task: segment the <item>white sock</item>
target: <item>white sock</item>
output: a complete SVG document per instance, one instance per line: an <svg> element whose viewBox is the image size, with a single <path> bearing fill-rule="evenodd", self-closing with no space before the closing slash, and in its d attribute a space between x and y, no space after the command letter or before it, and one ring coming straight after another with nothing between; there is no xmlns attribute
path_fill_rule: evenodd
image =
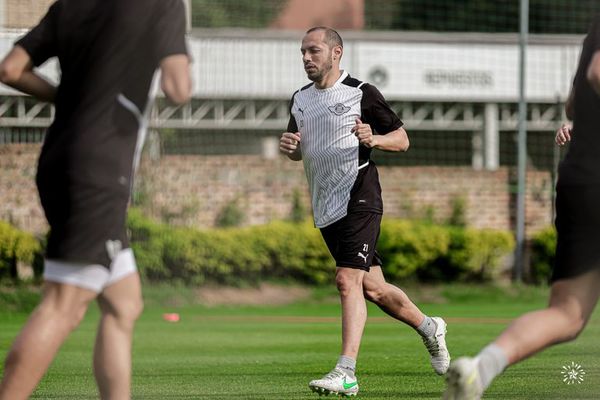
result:
<svg viewBox="0 0 600 400"><path fill-rule="evenodd" d="M337 367L343 370L350 378L355 379L356 360L352 358L347 356L341 355L338 360L336 367Z"/></svg>
<svg viewBox="0 0 600 400"><path fill-rule="evenodd" d="M422 323L416 329L419 334L423 337L433 337L437 328L437 325L433 319L425 315L425 317Z"/></svg>
<svg viewBox="0 0 600 400"><path fill-rule="evenodd" d="M495 344L490 344L481 351L476 358L478 362L478 370L483 389L487 389L493 380L495 378L504 371L508 364L508 359L503 349Z"/></svg>

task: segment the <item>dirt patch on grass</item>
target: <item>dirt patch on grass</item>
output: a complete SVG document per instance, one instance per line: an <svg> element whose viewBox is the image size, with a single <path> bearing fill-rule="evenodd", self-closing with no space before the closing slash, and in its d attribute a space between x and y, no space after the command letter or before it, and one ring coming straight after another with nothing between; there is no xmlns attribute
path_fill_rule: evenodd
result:
<svg viewBox="0 0 600 400"><path fill-rule="evenodd" d="M296 323L300 324L309 323L323 323L327 324L336 323L341 323L341 317L327 316L195 316L193 320L204 321L233 322L256 323ZM506 325L513 320L509 318L481 317L447 317L443 319L450 324L497 324ZM394 324L399 322L389 317L368 317L368 323Z"/></svg>
<svg viewBox="0 0 600 400"><path fill-rule="evenodd" d="M303 287L297 287L277 286L269 284L262 284L258 287L254 288L209 287L204 287L196 290L196 298L199 303L209 306L224 305L284 305L307 299L311 297L311 289Z"/></svg>

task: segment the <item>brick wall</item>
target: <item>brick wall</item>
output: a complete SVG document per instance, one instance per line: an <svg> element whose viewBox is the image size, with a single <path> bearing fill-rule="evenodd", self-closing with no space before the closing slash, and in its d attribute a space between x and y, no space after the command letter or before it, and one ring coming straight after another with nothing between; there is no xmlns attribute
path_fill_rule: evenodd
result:
<svg viewBox="0 0 600 400"><path fill-rule="evenodd" d="M55 0L0 0L0 1L4 1L5 20L0 22L0 24L3 22L5 27L10 28L29 28L37 24L47 11L49 7Z"/></svg>
<svg viewBox="0 0 600 400"><path fill-rule="evenodd" d="M43 212L39 204L35 183L35 175L39 145L0 145L0 220L8 221L29 232L41 233L46 231L46 225Z"/></svg>
<svg viewBox="0 0 600 400"><path fill-rule="evenodd" d="M364 25L364 0L289 0L278 17L271 25L272 28L283 29L306 30L314 26L329 26L335 29L363 29Z"/></svg>
<svg viewBox="0 0 600 400"><path fill-rule="evenodd" d="M259 156L164 156L158 161L143 160L137 180L137 202L150 214L172 224L203 227L214 225L216 217L226 204L236 199L245 216L245 224L260 224L275 219L286 218L291 214L293 191L299 191L302 201L308 210L309 201L306 180L301 163L292 162L283 157L267 160ZM508 168L502 168L495 172L475 171L468 167L379 167L384 196L385 212L387 216L410 218L431 218L437 221L447 221L451 216L454 204L465 204L465 220L472 226L480 228L513 229L515 210L514 181ZM0 150L0 219L7 220L28 231L42 234L46 227L35 189L34 179L36 162L39 145L1 145ZM527 231L530 234L550 224L552 209L552 184L549 172L529 171L526 209Z"/></svg>

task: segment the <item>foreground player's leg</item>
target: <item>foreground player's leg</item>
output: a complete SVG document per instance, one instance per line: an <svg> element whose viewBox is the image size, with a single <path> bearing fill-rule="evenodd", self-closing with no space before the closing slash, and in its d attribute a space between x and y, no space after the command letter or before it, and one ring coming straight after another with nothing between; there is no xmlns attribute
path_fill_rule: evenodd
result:
<svg viewBox="0 0 600 400"><path fill-rule="evenodd" d="M0 400L14 400L27 399L43 376L63 342L68 336L80 323L90 302L97 296L96 292L66 284L45 281L42 301L33 312L25 326L15 340L6 360L3 379L0 385Z"/></svg>
<svg viewBox="0 0 600 400"><path fill-rule="evenodd" d="M445 342L446 328L446 324L444 320L438 317L429 317L423 314L402 290L397 287L386 282L380 266L372 266L369 273L364 274L363 284L364 294L367 299L375 304L390 316L411 326L421 335L424 343L430 355L431 364L437 374L443 374L447 371L450 361L450 356Z"/></svg>
<svg viewBox="0 0 600 400"><path fill-rule="evenodd" d="M98 302L102 315L97 334L94 355L94 372L100 393L101 399L126 400L130 398L131 376L131 353L133 330L135 322L142 311L143 303L141 295L141 286L138 273L133 273L106 288L98 298Z"/></svg>
<svg viewBox="0 0 600 400"><path fill-rule="evenodd" d="M582 331L594 309L600 294L600 270L595 270L574 278L557 281L552 285L549 305L546 309L525 314L514 321L493 343L482 350L476 358L462 357L452 364L448 373L446 394L443 399L478 399L496 377L508 366L516 363L552 345L572 340Z"/></svg>
<svg viewBox="0 0 600 400"><path fill-rule="evenodd" d="M350 268L342 268L338 267L336 271L336 283L340 296L342 308L342 353L334 369L320 379L311 381L308 385L312 390L321 394L328 394L332 393L347 396L357 395L359 387L355 374L356 362L367 315L366 304L364 299L362 282L366 271Z"/></svg>

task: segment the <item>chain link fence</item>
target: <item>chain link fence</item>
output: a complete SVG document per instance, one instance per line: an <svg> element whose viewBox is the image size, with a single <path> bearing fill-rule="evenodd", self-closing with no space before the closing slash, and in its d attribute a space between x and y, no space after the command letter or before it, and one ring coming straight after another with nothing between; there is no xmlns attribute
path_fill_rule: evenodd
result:
<svg viewBox="0 0 600 400"><path fill-rule="evenodd" d="M374 158L381 166L387 214L409 218L408 210L437 208L440 222L451 212L449 205L461 194L471 204L486 200L478 195L497 182L505 193L496 192L489 195L511 208L517 152L517 41L519 1L379 0L252 0L188 0L191 50L195 63L195 99L189 108L170 108L161 100L156 108L137 187L136 203L155 216L173 224L210 226L218 223L220 214L236 203L246 214L239 223L256 224L287 217L299 200L309 210L303 167L277 155L277 141L287 122L286 104L293 91L307 80L301 68L299 46L303 31L314 25L327 24L340 29L346 42L345 66L358 78L376 83L406 124L412 148L405 154L375 152ZM528 228L531 232L551 223L551 199L553 175L562 152L553 144L554 131L564 119L562 108L577 60L580 44L592 16L600 11L600 1L531 0L530 9L531 42L527 77L531 94L528 139L528 169L532 174L531 185L536 190L529 205ZM6 154L38 151L51 110L5 89L0 89L0 145ZM26 8L17 0L0 0L0 53L4 54L23 29L35 23L51 2L34 1ZM514 210L495 222L493 206L485 220L479 220L475 206L466 219L475 226L514 229ZM4 170L0 175L0 190L7 190L19 180ZM251 80L266 75L267 84L259 85ZM400 180L384 179L398 171ZM405 207L409 198L420 207ZM20 214L12 211L11 218L18 223ZM28 199L14 200L22 205L34 197L33 193ZM14 156L10 165L20 165ZM17 152L8 146L21 146Z"/></svg>

